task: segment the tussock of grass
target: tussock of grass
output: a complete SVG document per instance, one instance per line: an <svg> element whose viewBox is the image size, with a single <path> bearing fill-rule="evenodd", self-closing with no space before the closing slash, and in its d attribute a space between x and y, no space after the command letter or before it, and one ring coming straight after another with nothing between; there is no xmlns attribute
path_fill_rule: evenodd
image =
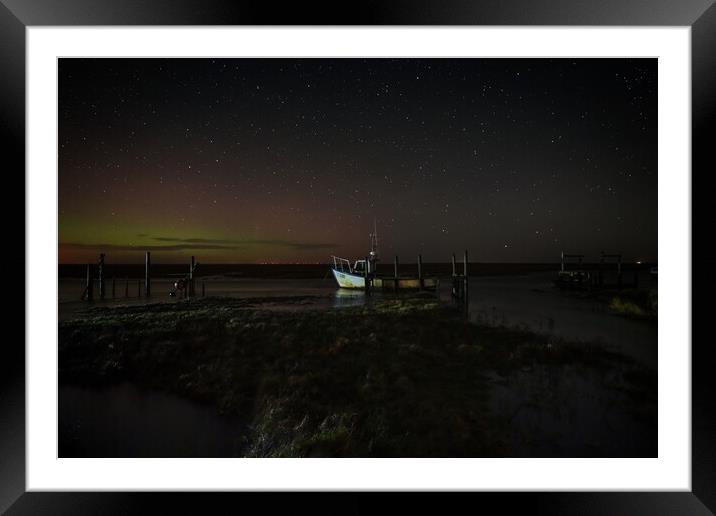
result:
<svg viewBox="0 0 716 516"><path fill-rule="evenodd" d="M624 315L636 317L644 317L647 315L646 311L639 306L635 303L630 301L623 300L618 297L613 297L608 307L613 311L619 314Z"/></svg>
<svg viewBox="0 0 716 516"><path fill-rule="evenodd" d="M658 313L658 292L655 288L648 291L622 292L619 296L612 297L609 303L609 308L613 313L629 317L640 318L656 318Z"/></svg>
<svg viewBox="0 0 716 516"><path fill-rule="evenodd" d="M487 409L488 384L484 373L489 370L505 374L536 363L555 365L576 364L604 370L624 358L598 347L573 346L529 333L469 324L455 311L428 297L418 296L329 311L274 311L261 309L256 301L211 298L139 307L98 308L87 312L83 318L59 323L60 382L99 384L127 380L215 405L222 412L239 415L249 428L244 454L248 456L504 456L504 435L499 421Z"/></svg>

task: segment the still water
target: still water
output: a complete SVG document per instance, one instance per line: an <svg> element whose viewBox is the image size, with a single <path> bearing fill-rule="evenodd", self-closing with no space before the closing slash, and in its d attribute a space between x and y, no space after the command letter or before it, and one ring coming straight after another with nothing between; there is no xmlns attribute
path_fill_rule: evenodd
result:
<svg viewBox="0 0 716 516"><path fill-rule="evenodd" d="M236 419L219 415L214 409L165 393L139 389L128 382L101 389L89 389L66 385L59 388L58 452L60 457L229 457L240 456L243 443L244 428Z"/></svg>

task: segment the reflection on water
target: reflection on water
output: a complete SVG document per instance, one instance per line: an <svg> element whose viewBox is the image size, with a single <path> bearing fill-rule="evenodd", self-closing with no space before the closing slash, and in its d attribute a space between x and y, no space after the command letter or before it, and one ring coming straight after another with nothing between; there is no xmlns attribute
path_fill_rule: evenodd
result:
<svg viewBox="0 0 716 516"><path fill-rule="evenodd" d="M58 412L58 453L60 457L233 457L241 455L243 429L235 419L218 415L215 410L172 395L151 391L140 390L127 382L104 389L85 389L73 386L60 386L58 394L59 403Z"/></svg>
<svg viewBox="0 0 716 516"><path fill-rule="evenodd" d="M338 288L333 291L333 306L337 307L354 306L364 305L365 301L365 292L362 290L346 289L342 288Z"/></svg>
<svg viewBox="0 0 716 516"><path fill-rule="evenodd" d="M470 278L470 319L487 325L513 327L572 341L600 342L632 357L650 367L656 368L657 358L658 328L654 322L632 319L610 313L604 303L593 299L579 297L573 293L560 290L552 285L554 275L549 273L537 273L520 276L509 276ZM450 299L449 285L440 292L441 299ZM650 285L650 277L640 280L640 285L646 288Z"/></svg>

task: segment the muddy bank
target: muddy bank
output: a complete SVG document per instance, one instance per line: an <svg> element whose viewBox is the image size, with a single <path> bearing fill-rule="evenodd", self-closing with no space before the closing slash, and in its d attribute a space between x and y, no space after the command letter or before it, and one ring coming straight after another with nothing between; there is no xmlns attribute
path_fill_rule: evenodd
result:
<svg viewBox="0 0 716 516"><path fill-rule="evenodd" d="M220 413L241 421L241 447L232 453L241 456L383 456L387 457L561 455L600 456L640 456L656 454L656 374L626 357L598 345L570 343L531 333L468 323L454 310L428 297L377 300L364 306L322 310L277 310L266 304L277 300L211 298L132 307L97 307L59 324L59 376L61 385L100 387L128 382L152 391L163 391L213 408ZM541 398L541 415L584 402L565 395L571 384L560 384L560 377L573 378L575 374L589 383L582 391L599 402L590 404L594 411L619 409L619 430L642 436L637 445L610 446L607 436L614 429L606 423L602 431L582 435L583 419L554 418L543 428L531 418L527 427L514 415ZM533 389L532 371L549 379L554 396L545 398L543 389ZM282 298L281 305L311 306L309 298ZM517 438L528 429L532 447ZM589 428L605 418L595 414ZM568 447L559 445L568 436Z"/></svg>

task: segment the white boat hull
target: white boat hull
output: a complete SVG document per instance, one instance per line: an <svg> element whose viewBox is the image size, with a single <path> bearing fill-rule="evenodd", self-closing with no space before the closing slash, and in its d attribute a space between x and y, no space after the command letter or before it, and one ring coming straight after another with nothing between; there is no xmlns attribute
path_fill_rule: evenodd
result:
<svg viewBox="0 0 716 516"><path fill-rule="evenodd" d="M365 277L354 274L339 271L335 269L332 269L333 274L340 288L365 289Z"/></svg>

